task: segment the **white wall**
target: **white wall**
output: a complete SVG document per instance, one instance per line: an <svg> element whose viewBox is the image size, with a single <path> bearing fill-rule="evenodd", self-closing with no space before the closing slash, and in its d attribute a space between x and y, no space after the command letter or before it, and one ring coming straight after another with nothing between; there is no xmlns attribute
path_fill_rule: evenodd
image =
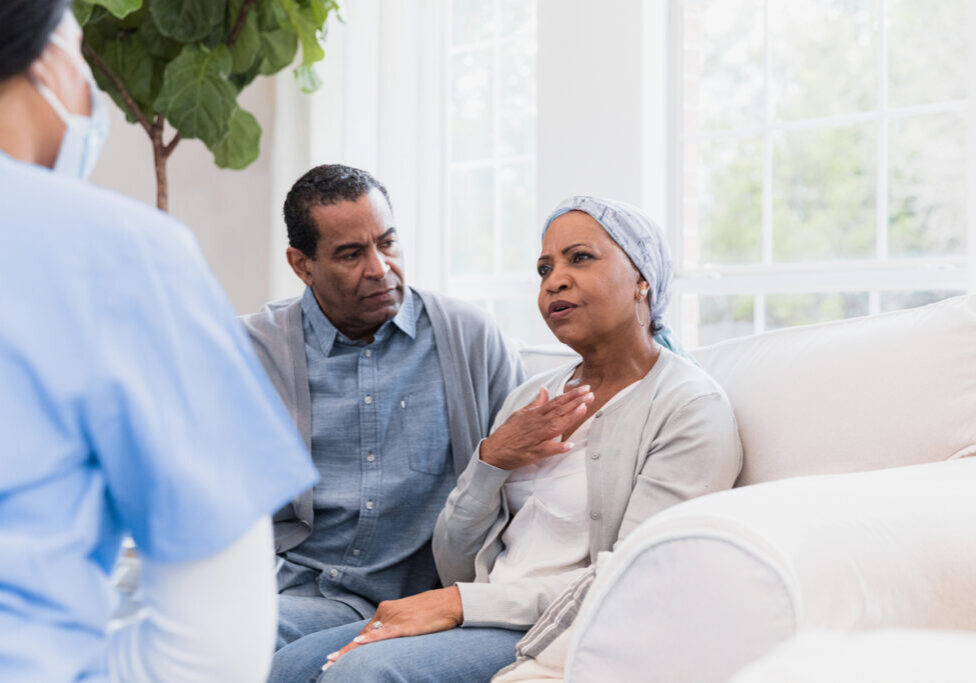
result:
<svg viewBox="0 0 976 683"><path fill-rule="evenodd" d="M540 221L563 198L576 194L604 196L640 205L644 196L643 156L643 87L642 52L643 4L632 0L603 0L595 12L593 3L582 0L565 0L561 2L540 2L538 6L538 176L537 180Z"/></svg>
<svg viewBox="0 0 976 683"><path fill-rule="evenodd" d="M170 212L193 230L210 265L239 313L257 310L269 297L271 230L285 231L279 215L284 195L278 196L272 182L272 168L275 132L275 79L259 77L240 97L242 107L253 113L262 127L261 154L253 164L243 171L220 170L215 166L210 151L198 140L182 140L168 163ZM128 124L114 103L108 103L113 116L110 136L92 177L94 183L120 192L155 206L155 182L151 147L148 137L137 124ZM290 71L285 71L280 78L296 91Z"/></svg>

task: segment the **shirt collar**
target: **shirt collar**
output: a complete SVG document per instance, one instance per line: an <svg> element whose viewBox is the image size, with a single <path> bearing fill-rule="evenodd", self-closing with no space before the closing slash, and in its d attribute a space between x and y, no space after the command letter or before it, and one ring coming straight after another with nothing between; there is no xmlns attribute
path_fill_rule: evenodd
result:
<svg viewBox="0 0 976 683"><path fill-rule="evenodd" d="M323 353L329 356L337 339L343 343L353 345L366 345L364 341L352 341L339 331L322 311L310 287L306 287L302 296L301 305L305 318L309 321ZM412 339L416 338L416 323L420 311L415 301L416 295L410 287L405 287L404 299L399 310L392 320L383 323L374 335L374 343L386 341L397 328Z"/></svg>

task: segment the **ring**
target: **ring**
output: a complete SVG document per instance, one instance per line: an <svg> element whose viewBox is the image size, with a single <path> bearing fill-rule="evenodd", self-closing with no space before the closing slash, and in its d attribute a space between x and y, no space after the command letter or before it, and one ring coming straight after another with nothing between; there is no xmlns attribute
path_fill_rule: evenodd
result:
<svg viewBox="0 0 976 683"><path fill-rule="evenodd" d="M373 630L378 630L382 628L383 628L383 623L378 620L374 622L371 624Z"/></svg>

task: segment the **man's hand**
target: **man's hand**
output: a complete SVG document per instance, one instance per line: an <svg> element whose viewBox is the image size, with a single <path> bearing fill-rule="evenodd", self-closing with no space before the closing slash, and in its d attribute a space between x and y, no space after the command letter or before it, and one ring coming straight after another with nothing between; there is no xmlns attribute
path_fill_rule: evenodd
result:
<svg viewBox="0 0 976 683"><path fill-rule="evenodd" d="M407 598L379 603L377 610L373 617L356 638L341 649L328 655L328 661L323 667L323 671L349 651L366 644L392 638L413 636L449 630L458 626L463 622L463 609L459 590L455 585L451 587L427 591Z"/></svg>
<svg viewBox="0 0 976 683"><path fill-rule="evenodd" d="M524 408L514 413L490 436L481 443L480 459L487 464L506 470L513 470L568 451L573 447L572 443L553 440L586 414L587 406L595 399L588 386L584 385L550 400L546 388L541 388L536 399Z"/></svg>

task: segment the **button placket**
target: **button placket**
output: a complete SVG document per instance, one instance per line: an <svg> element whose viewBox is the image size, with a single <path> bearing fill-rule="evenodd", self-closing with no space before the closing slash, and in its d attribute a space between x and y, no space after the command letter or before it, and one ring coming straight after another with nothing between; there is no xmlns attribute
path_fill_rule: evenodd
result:
<svg viewBox="0 0 976 683"><path fill-rule="evenodd" d="M354 535L349 542L347 560L351 566L359 566L369 549L369 540L373 535L376 522L376 515L371 513L376 504L380 474L380 462L377 455L380 444L379 423L379 400L376 383L376 366L371 348L362 349L359 361L359 375L360 389L363 399L360 412L361 442L363 451L360 518Z"/></svg>

